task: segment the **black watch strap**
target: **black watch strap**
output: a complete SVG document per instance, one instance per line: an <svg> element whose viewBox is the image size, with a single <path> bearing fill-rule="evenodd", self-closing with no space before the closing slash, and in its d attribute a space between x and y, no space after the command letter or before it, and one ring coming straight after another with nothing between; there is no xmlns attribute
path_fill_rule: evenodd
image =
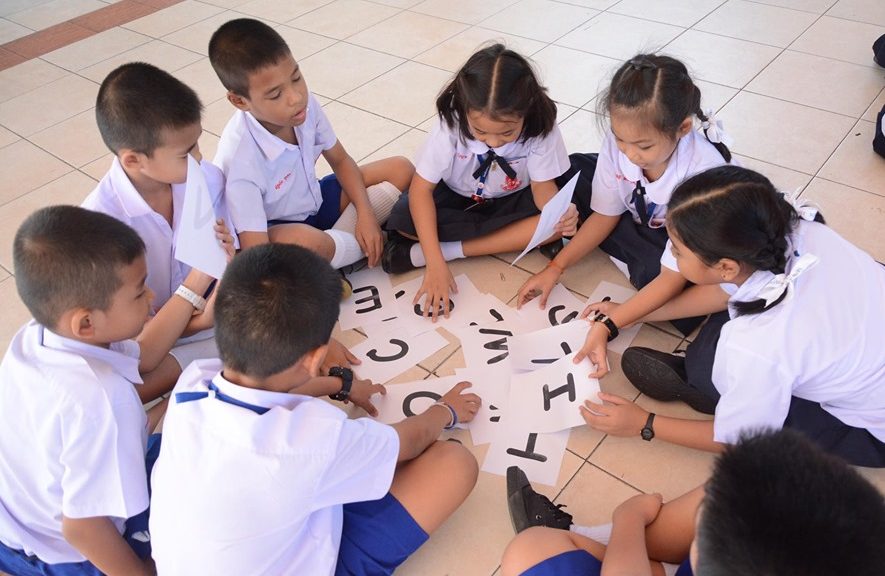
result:
<svg viewBox="0 0 885 576"><path fill-rule="evenodd" d="M353 373L351 369L339 366L330 367L328 374L332 377L336 377L342 379L342 386L340 391L334 394L328 395L331 399L339 401L346 401L349 397L353 382Z"/></svg>
<svg viewBox="0 0 885 576"><path fill-rule="evenodd" d="M646 441L651 441L655 436L653 425L656 414L650 412L645 425L641 430L641 438Z"/></svg>
<svg viewBox="0 0 885 576"><path fill-rule="evenodd" d="M605 314L599 313L594 317L594 321L600 322L608 329L609 333L607 340L609 342L615 339L619 334L619 330L616 324Z"/></svg>

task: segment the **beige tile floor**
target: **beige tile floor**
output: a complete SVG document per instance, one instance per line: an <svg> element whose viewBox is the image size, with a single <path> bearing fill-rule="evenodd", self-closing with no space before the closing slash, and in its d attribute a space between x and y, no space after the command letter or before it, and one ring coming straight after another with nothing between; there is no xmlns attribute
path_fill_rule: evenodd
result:
<svg viewBox="0 0 885 576"><path fill-rule="evenodd" d="M885 71L872 63L870 44L885 31L885 4L880 0L565 0L376 0L189 0L0 72L0 348L29 316L15 294L10 245L16 226L34 209L49 204L81 201L107 169L110 159L92 120L94 98L103 75L122 62L139 59L163 66L197 89L206 107L202 148L211 159L221 130L232 111L205 58L207 38L223 20L247 15L267 20L286 37L348 150L359 162L397 153L412 156L428 128L436 92L472 50L484 42L501 39L532 57L560 107L559 120L570 151L594 151L601 141L595 98L621 60L638 50L660 50L682 57L701 84L706 105L718 109L735 141L733 149L742 163L768 175L783 189L798 189L822 206L834 229L885 262L881 221L885 215L885 161L870 151L876 111L885 103ZM637 491L658 491L671 498L703 481L712 461L709 455L660 443L606 437L586 429L574 429L556 486L542 489L570 509L583 523L605 522L616 504ZM501 553L511 534L504 497L504 478L482 473L475 491L461 510L398 573L409 575L490 575L496 571ZM105 5L97 0L0 0L0 44ZM514 269L501 258L488 257L455 263L454 272L466 272L479 288L511 302L521 282L544 265L544 258L534 253ZM626 283L602 254L595 253L565 275L565 285L579 295L587 296L601 280ZM465 363L455 339L451 345L402 376L401 381L448 374ZM636 343L672 350L684 344L668 325L643 327ZM617 368L603 382L603 388L635 398L639 395ZM641 397L638 402L662 413L697 416L683 405L663 405ZM884 490L885 472L863 471ZM364 337L354 331L341 337L354 344ZM487 447L471 448L481 460ZM469 435L458 435L469 446Z"/></svg>

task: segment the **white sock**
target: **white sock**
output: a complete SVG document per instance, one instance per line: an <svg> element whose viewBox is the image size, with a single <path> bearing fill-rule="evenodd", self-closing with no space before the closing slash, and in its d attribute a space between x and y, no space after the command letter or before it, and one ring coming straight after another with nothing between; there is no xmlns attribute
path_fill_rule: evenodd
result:
<svg viewBox="0 0 885 576"><path fill-rule="evenodd" d="M337 269L357 262L365 256L356 239L353 234L339 229L333 228L324 232L331 237L335 244L335 250L330 263L332 267Z"/></svg>
<svg viewBox="0 0 885 576"><path fill-rule="evenodd" d="M395 186L388 182L383 182L367 188L367 195L374 215L379 225L383 223L388 219L393 207L401 193ZM335 229L347 232L354 233L357 221L357 213L353 204L349 204L332 227Z"/></svg>
<svg viewBox="0 0 885 576"><path fill-rule="evenodd" d="M612 524L607 524L587 527L574 524L569 528L571 531L591 539L603 545L608 545L611 536Z"/></svg>
<svg viewBox="0 0 885 576"><path fill-rule="evenodd" d="M461 241L452 241L448 242L440 242L441 251L445 261L449 261L464 258L463 245ZM422 267L426 265L426 260L422 249L420 243L415 243L410 250L410 256L413 266Z"/></svg>

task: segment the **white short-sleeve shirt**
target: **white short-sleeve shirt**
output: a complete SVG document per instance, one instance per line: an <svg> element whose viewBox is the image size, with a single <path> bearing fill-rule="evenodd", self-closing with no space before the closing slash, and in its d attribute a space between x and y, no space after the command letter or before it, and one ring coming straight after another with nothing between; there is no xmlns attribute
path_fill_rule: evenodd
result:
<svg viewBox="0 0 885 576"><path fill-rule="evenodd" d="M336 145L337 138L320 104L311 93L308 99L307 116L303 124L294 128L298 144L292 145L270 133L248 112L237 110L227 124L222 134L214 161L224 172L226 179L226 199L237 232L263 232L267 230L267 222L273 220L300 221L316 213L323 202L315 171L315 163L322 152Z"/></svg>
<svg viewBox="0 0 885 576"><path fill-rule="evenodd" d="M803 273L794 281L792 291L785 300L764 313L734 317L731 306L732 319L723 326L716 350L712 376L714 384L721 395L714 418L714 439L720 442L734 443L742 430L783 426L793 396L820 403L823 409L850 426L866 429L880 440L885 441L885 353L885 268L823 224L801 221L792 237L792 248L801 255L812 254L819 259L817 264ZM756 300L755 296L773 276L771 272L756 272L738 288L725 286L731 293L730 302ZM791 270L792 258L786 270Z"/></svg>
<svg viewBox="0 0 885 576"><path fill-rule="evenodd" d="M483 195L492 198L506 196L530 185L531 181L548 181L560 176L570 168L567 150L557 125L553 129L547 136L515 141L494 149L495 153L505 159L516 173L516 179L509 179L497 164L493 163L484 184ZM477 192L478 180L472 175L480 164L480 156L484 156L489 150L488 146L477 140L462 138L457 128L451 129L443 120L438 119L417 155L415 163L417 173L432 184L443 180L450 189L463 196L470 197Z"/></svg>
<svg viewBox="0 0 885 576"><path fill-rule="evenodd" d="M656 227L663 226L670 197L677 186L686 179L705 170L726 164L722 155L706 138L702 132L693 130L680 139L663 175L654 182L649 182L639 166L635 165L619 150L613 133L609 130L606 135L601 148L592 184L591 210L609 216L619 216L628 210L636 222L640 222L639 215L631 200L637 182L641 182L646 192L646 201L656 205L649 224Z"/></svg>
<svg viewBox="0 0 885 576"><path fill-rule="evenodd" d="M171 227L164 217L153 210L135 188L124 171L118 159L114 158L111 169L81 205L85 208L107 214L134 228L146 245L146 261L148 274L146 283L155 296L152 304L154 313L164 305L191 271L191 267L174 258L174 249L180 224L180 219L186 187L185 183L172 185L173 211L173 221ZM224 196L224 178L220 169L204 160L201 165L216 212L232 229Z"/></svg>
<svg viewBox="0 0 885 576"><path fill-rule="evenodd" d="M62 536L62 515L72 518L110 517L122 535L125 519L144 511L149 504L145 471L147 419L134 385L142 383L138 371L139 347L133 340L112 344L109 350L61 337L31 320L15 335L0 366L0 420L3 428L0 443L0 542L50 563L82 562L86 559Z"/></svg>
<svg viewBox="0 0 885 576"><path fill-rule="evenodd" d="M395 429L366 418L351 420L341 410L324 401L312 397L247 388L233 384L221 377L221 361L199 360L184 371L173 393L164 423L163 445L152 475L151 527L153 554L159 573L170 576L200 574L269 576L333 574L336 565L345 503L380 499L390 488L400 447ZM176 403L176 393L208 390L210 380L223 393L248 404L271 408L263 415L212 397Z"/></svg>

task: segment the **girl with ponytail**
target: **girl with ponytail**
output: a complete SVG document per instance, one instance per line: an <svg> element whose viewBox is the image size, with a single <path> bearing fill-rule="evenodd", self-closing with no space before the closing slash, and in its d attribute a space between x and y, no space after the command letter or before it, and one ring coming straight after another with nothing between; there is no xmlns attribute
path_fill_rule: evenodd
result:
<svg viewBox="0 0 885 576"><path fill-rule="evenodd" d="M622 358L622 369L633 385L645 395L663 401L682 399L698 410L716 415L713 421L685 420L653 415L618 395L599 394L603 403L588 402L583 413L589 426L608 433L661 439L701 449L718 450L725 443L734 443L745 430L787 427L798 429L829 451L856 465L885 467L885 271L885 267L827 227L813 208L793 206L763 175L739 167L723 166L698 174L680 185L671 196L666 224L673 247L661 259L662 266L677 271L694 285L644 319L657 320L713 313L683 357L644 348L627 348ZM585 349L594 363L605 365L606 325L596 321ZM628 304L605 307L604 313L628 325L636 320L619 314Z"/></svg>

